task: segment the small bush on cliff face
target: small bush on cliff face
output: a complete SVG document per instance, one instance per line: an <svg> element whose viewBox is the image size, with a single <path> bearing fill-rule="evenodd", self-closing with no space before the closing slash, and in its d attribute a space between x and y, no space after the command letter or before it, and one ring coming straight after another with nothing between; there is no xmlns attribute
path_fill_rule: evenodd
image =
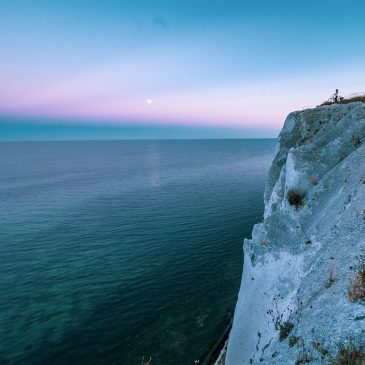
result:
<svg viewBox="0 0 365 365"><path fill-rule="evenodd" d="M332 361L331 364L334 365L365 365L365 356L364 347L362 346L355 346L351 341L349 347L344 347L340 348L336 356Z"/></svg>
<svg viewBox="0 0 365 365"><path fill-rule="evenodd" d="M292 322L288 321L279 324L279 340L282 341L286 339L287 338L294 327L294 325Z"/></svg>
<svg viewBox="0 0 365 365"><path fill-rule="evenodd" d="M316 176L312 176L310 180L310 182L312 186L316 186L318 183L318 177Z"/></svg>
<svg viewBox="0 0 365 365"><path fill-rule="evenodd" d="M295 365L300 365L310 363L315 360L315 358L309 354L307 352L304 341L301 337L300 345L301 349L301 353L299 357L297 359L295 363Z"/></svg>
<svg viewBox="0 0 365 365"><path fill-rule="evenodd" d="M352 144L356 147L358 147L362 142L361 138L358 136L353 135L352 138Z"/></svg>
<svg viewBox="0 0 365 365"><path fill-rule="evenodd" d="M362 254L358 257L359 261L359 268L355 278L352 282L351 280L351 286L348 291L348 297L351 302L360 301L365 301L365 258Z"/></svg>
<svg viewBox="0 0 365 365"><path fill-rule="evenodd" d="M295 189L290 189L287 194L287 198L290 205L295 206L296 209L298 209L303 206L304 199L306 195L306 192Z"/></svg>
<svg viewBox="0 0 365 365"><path fill-rule="evenodd" d="M312 356L306 354L302 356L296 360L295 365L300 365L310 363L315 360L314 359Z"/></svg>
<svg viewBox="0 0 365 365"><path fill-rule="evenodd" d="M320 353L321 357L321 359L325 359L328 355L329 353L327 349L323 347L321 343L317 341L313 341L312 345L314 349Z"/></svg>
<svg viewBox="0 0 365 365"><path fill-rule="evenodd" d="M365 287L365 268L364 268L358 272L358 273L359 278L361 282Z"/></svg>
<svg viewBox="0 0 365 365"><path fill-rule="evenodd" d="M364 269L357 273L355 280L351 283L351 286L348 291L348 297L351 302L360 301L364 301L365 299L365 269Z"/></svg>
<svg viewBox="0 0 365 365"><path fill-rule="evenodd" d="M289 347L291 347L295 346L298 342L300 338L296 336L292 336L289 338L289 342L288 340Z"/></svg>
<svg viewBox="0 0 365 365"><path fill-rule="evenodd" d="M279 341L284 341L289 335L294 327L294 325L289 319L285 321L282 321L283 317L283 313L281 314L280 315L276 306L277 314L277 316L275 316L273 311L274 310L270 309L266 312L272 319L272 323L274 324L275 328L275 329L279 331Z"/></svg>
<svg viewBox="0 0 365 365"><path fill-rule="evenodd" d="M327 280L325 286L326 288L330 288L334 282L335 280L334 272L334 268L332 268L329 272Z"/></svg>

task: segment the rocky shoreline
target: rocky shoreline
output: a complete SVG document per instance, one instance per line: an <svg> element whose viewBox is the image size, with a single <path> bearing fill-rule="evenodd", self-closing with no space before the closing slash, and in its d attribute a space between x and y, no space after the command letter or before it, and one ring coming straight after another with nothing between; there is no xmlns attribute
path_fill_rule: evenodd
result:
<svg viewBox="0 0 365 365"><path fill-rule="evenodd" d="M204 355L198 365L219 365L224 364L224 358L228 341L228 338L232 327L233 317L232 315L229 320L225 325L225 327L217 341L212 346L210 351ZM223 363L222 361L223 358Z"/></svg>

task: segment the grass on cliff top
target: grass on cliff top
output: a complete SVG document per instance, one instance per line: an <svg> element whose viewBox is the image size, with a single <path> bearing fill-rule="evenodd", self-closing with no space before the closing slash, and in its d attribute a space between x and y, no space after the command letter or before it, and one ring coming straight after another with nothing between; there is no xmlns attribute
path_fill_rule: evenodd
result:
<svg viewBox="0 0 365 365"><path fill-rule="evenodd" d="M336 104L346 104L354 102L361 102L365 103L365 95L361 95L363 96L356 96L345 99L342 99L342 100L335 103L336 102L330 101L326 101L319 105L322 106Z"/></svg>

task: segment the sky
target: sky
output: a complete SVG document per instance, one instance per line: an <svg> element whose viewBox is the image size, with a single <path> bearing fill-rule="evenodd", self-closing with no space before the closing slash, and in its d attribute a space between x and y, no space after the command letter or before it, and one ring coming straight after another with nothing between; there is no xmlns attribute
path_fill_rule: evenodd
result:
<svg viewBox="0 0 365 365"><path fill-rule="evenodd" d="M106 0L0 0L0 140L162 138L275 138L289 112L315 106L331 96L337 87L344 96L365 91L364 61L365 57L365 1L296 1L257 0L253 1L185 0L153 1Z"/></svg>

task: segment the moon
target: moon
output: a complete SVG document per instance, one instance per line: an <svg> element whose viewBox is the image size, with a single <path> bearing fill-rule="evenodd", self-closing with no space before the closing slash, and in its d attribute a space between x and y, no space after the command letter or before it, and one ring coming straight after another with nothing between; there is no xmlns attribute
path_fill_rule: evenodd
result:
<svg viewBox="0 0 365 365"><path fill-rule="evenodd" d="M151 99L147 99L147 104L150 104L148 105L152 104L152 100Z"/></svg>

